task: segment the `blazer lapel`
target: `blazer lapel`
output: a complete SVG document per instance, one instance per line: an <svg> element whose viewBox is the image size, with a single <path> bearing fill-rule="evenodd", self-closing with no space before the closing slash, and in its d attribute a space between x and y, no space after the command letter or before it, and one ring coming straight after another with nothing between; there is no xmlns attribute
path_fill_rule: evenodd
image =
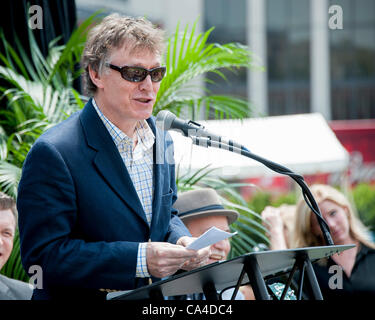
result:
<svg viewBox="0 0 375 320"><path fill-rule="evenodd" d="M164 152L164 131L156 130L156 127L154 123L150 118L147 121L155 136L155 142L153 152L154 163L153 166L154 174L153 172L154 184L154 192L152 210L152 214L151 229L159 219L160 213L160 204L163 193L164 177L163 171L164 165L163 167L164 156L163 158Z"/></svg>
<svg viewBox="0 0 375 320"><path fill-rule="evenodd" d="M82 125L87 139L87 144L97 152L93 160L95 166L102 176L103 178L118 196L137 214L141 217L148 226L147 220L143 208L126 167L110 135L98 115L92 104L90 99L82 111L80 116Z"/></svg>

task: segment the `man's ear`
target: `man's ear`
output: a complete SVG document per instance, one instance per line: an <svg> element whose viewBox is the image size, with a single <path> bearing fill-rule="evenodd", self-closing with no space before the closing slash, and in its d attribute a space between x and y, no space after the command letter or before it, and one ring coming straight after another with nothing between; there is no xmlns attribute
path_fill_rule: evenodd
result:
<svg viewBox="0 0 375 320"><path fill-rule="evenodd" d="M93 83L99 88L103 88L102 78L98 72L92 69L92 68L89 64L88 69L90 78Z"/></svg>

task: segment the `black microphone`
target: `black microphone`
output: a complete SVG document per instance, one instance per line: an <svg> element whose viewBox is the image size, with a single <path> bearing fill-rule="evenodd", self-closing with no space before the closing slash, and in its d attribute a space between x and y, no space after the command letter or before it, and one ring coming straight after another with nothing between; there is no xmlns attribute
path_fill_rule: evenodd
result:
<svg viewBox="0 0 375 320"><path fill-rule="evenodd" d="M236 153L241 153L241 150L248 150L240 144L230 139L221 136L216 134L209 131L202 125L194 121L190 120L184 120L179 118L171 112L166 110L162 110L157 114L156 119L156 125L159 129L167 131L170 130L176 131L182 133L186 137L191 138L193 143L202 147L213 147L230 151Z"/></svg>
<svg viewBox="0 0 375 320"><path fill-rule="evenodd" d="M220 141L223 139L218 135L213 133L206 130L204 126L198 123L191 120L184 120L179 118L171 112L166 110L162 110L157 114L156 119L156 124L159 129L167 131L170 130L181 132L184 136L189 137L206 137L212 140L216 141Z"/></svg>

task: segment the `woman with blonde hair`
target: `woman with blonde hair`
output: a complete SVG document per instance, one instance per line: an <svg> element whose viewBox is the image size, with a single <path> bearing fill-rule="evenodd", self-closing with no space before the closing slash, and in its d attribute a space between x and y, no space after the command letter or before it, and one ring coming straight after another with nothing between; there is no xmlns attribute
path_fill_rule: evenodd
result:
<svg viewBox="0 0 375 320"><path fill-rule="evenodd" d="M354 248L342 252L322 261L314 266L315 270L324 299L351 298L363 298L375 296L375 245L371 240L370 235L365 226L361 223L348 199L343 193L328 185L317 184L311 186L310 189L315 199L318 204L323 217L329 226L333 241L335 245L355 244ZM326 245L316 217L302 198L297 205L296 209L294 233L292 239L291 247L297 248Z"/></svg>

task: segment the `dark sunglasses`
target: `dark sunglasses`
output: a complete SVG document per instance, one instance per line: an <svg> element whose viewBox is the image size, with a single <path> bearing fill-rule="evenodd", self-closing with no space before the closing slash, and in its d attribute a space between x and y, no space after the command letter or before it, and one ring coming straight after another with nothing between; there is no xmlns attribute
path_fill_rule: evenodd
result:
<svg viewBox="0 0 375 320"><path fill-rule="evenodd" d="M142 67L132 66L127 66L119 67L108 63L106 66L121 73L122 78L128 81L135 82L140 82L146 79L146 78L149 74L151 77L152 82L160 82L163 78L166 72L166 67L157 67L149 70Z"/></svg>

